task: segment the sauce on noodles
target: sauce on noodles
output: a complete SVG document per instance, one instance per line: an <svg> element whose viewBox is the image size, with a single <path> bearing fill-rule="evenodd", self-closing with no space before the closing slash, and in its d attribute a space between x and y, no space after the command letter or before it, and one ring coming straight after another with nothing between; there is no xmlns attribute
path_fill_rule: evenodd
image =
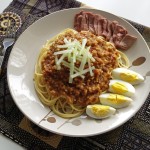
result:
<svg viewBox="0 0 150 150"><path fill-rule="evenodd" d="M45 48L42 49L38 60L35 69L35 78L34 76L36 90L42 102L47 105L58 115L66 118L75 117L81 115L85 111L85 107L90 104L96 104L99 100L99 95L107 90L109 85L109 81L111 78L111 71L115 68L119 67L122 65L126 66L127 64L122 63L122 57L126 63L127 58L115 48L115 46L109 42L105 41L102 37L97 36L88 31L77 32L71 29L67 29L59 34L54 38L49 41ZM90 46L90 52L95 60L94 62L91 62L91 66L93 66L96 68L93 71L93 76L91 76L89 72L86 73L84 79L79 76L73 79L73 83L69 83L69 68L62 65L60 70L58 70L55 62L55 58L54 53L59 51L63 49L58 48L58 45L64 45L64 38L72 41L76 39L81 42L83 38L86 38L87 40L86 46ZM75 67L79 67L81 62L77 60L75 63ZM89 66L85 65L84 68L85 69ZM58 55L58 59L62 56ZM66 62L68 58L64 58Z"/></svg>

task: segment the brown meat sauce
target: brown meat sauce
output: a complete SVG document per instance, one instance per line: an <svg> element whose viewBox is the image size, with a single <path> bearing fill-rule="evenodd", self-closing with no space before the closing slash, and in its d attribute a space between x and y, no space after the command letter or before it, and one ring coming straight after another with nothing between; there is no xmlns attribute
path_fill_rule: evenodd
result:
<svg viewBox="0 0 150 150"><path fill-rule="evenodd" d="M63 96L67 98L68 102L72 103L76 103L85 106L89 104L97 103L99 101L98 97L100 94L108 89L109 81L111 78L111 71L118 66L117 59L119 54L113 45L100 38L96 36L90 32L86 31L82 31L75 34L74 33L70 31L71 32L66 32L65 35L60 35L50 47L50 50L42 62L42 67L44 80L46 83L48 88L51 95L56 96ZM81 42L83 38L87 38L87 42L86 46L91 46L90 51L95 59L97 61L91 63L93 67L94 65L96 69L93 70L94 76L90 76L90 73L86 73L84 79L80 78L82 77L77 77L73 79L73 83L69 83L69 69L61 64L61 70L57 70L55 63L55 57L53 54L54 52L62 50L57 47L57 45L63 45L64 43L64 36L68 39L72 39L72 40L76 39ZM78 60L75 64L76 68L80 66L80 62Z"/></svg>

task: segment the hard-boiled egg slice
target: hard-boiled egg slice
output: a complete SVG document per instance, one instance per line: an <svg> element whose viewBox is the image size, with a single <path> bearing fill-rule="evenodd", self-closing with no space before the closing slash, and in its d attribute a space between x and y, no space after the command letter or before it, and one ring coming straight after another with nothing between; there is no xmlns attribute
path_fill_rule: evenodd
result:
<svg viewBox="0 0 150 150"><path fill-rule="evenodd" d="M122 95L109 93L103 93L105 94L101 94L99 97L100 99L100 103L104 105L110 106L114 108L120 108L127 107L132 101L132 99L128 97Z"/></svg>
<svg viewBox="0 0 150 150"><path fill-rule="evenodd" d="M87 115L93 118L97 119L101 119L109 117L115 113L116 109L112 108L113 107L103 105L95 104L93 105L89 105L86 107L86 111Z"/></svg>
<svg viewBox="0 0 150 150"><path fill-rule="evenodd" d="M112 93L118 94L131 97L135 94L135 89L130 83L120 80L110 80L109 87L108 91Z"/></svg>
<svg viewBox="0 0 150 150"><path fill-rule="evenodd" d="M144 81L144 77L138 73L134 71L130 70L126 68L117 68L112 71L112 76L114 79L118 79L131 83L133 85L138 84Z"/></svg>

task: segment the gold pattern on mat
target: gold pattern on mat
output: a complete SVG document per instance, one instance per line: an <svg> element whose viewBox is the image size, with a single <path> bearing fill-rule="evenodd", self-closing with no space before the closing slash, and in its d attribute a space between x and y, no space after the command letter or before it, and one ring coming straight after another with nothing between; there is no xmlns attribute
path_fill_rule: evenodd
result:
<svg viewBox="0 0 150 150"><path fill-rule="evenodd" d="M58 148L57 147L59 144L63 136L52 133L49 132L40 128L36 125L31 122L25 117L24 117L19 125L19 127L26 131L35 136L46 143L54 147L54 148Z"/></svg>
<svg viewBox="0 0 150 150"><path fill-rule="evenodd" d="M22 23L20 16L18 14L11 12L5 12L1 14L0 15L0 36L5 36L7 32L9 26L14 26L16 31L21 27Z"/></svg>
<svg viewBox="0 0 150 150"><path fill-rule="evenodd" d="M37 0L29 0L26 6L24 7L23 12L27 14L30 12L31 8L34 8L32 7L36 4Z"/></svg>
<svg viewBox="0 0 150 150"><path fill-rule="evenodd" d="M148 123L144 122L143 121L139 119L135 119L131 125L131 127L132 127L141 132L144 134L147 134L149 137L150 133L150 127Z"/></svg>
<svg viewBox="0 0 150 150"><path fill-rule="evenodd" d="M116 129L105 134L105 136L107 139L106 140L110 142L112 144L116 143L118 141L119 137L120 136L122 131L123 131L123 127L121 127L123 126L119 127Z"/></svg>
<svg viewBox="0 0 150 150"><path fill-rule="evenodd" d="M150 28L146 27L145 28L142 34L146 41L149 47L150 47Z"/></svg>

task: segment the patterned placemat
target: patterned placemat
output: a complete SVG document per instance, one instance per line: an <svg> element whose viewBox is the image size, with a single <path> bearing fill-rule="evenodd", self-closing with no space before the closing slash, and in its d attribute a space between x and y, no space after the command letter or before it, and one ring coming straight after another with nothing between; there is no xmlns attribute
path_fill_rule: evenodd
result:
<svg viewBox="0 0 150 150"><path fill-rule="evenodd" d="M33 149L42 150L46 149L73 150L89 150L87 149L98 150L104 149L111 150L131 150L135 149L140 150L150 150L150 94L146 101L140 110L136 115L123 125L116 129L107 133L101 135L90 137L81 138L69 137L54 134L46 131L40 128L27 119L20 111L15 105L11 96L8 88L6 75L7 69L7 62L11 48L9 48L6 54L2 67L2 71L0 77L0 132L15 142L21 145L27 149ZM15 0L5 9L5 13L9 11L16 13L20 16L22 20L22 24L21 28L17 31L17 37L30 25L37 20L42 17L52 12L67 8L79 7L83 4L74 0ZM142 35L145 39L150 47L150 29L144 26L128 20ZM0 44L2 44L3 37L0 37Z"/></svg>

